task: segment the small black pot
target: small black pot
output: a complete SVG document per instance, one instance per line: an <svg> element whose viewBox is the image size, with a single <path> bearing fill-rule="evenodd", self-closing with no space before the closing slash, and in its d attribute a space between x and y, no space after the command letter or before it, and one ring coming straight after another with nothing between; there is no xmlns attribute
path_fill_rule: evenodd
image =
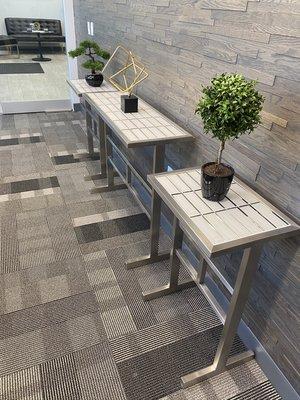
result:
<svg viewBox="0 0 300 400"><path fill-rule="evenodd" d="M93 87L100 87L102 85L103 81L103 76L100 72L99 74L89 74L85 76L85 81L86 79L87 84Z"/></svg>
<svg viewBox="0 0 300 400"><path fill-rule="evenodd" d="M232 183L234 175L234 170L231 166L224 164L220 164L225 166L230 169L230 173L225 176L214 176L213 174L209 174L205 171L205 167L216 163L211 162L203 165L201 169L202 171L202 183L201 187L202 191L202 196L206 199L213 201L220 201L224 199L228 192Z"/></svg>
<svg viewBox="0 0 300 400"><path fill-rule="evenodd" d="M138 112L138 98L134 95L129 96L127 95L122 95L121 98L121 110L125 113L134 113Z"/></svg>

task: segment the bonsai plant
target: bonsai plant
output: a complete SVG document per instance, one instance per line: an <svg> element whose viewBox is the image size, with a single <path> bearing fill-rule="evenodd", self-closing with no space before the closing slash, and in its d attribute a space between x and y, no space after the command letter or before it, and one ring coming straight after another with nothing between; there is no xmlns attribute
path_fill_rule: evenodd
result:
<svg viewBox="0 0 300 400"><path fill-rule="evenodd" d="M242 134L251 133L257 126L261 120L260 114L264 100L263 96L255 89L256 81L247 81L244 76L237 74L224 74L212 78L211 85L203 88L203 95L198 104L195 112L201 116L204 124L204 133L210 133L220 141L220 145L218 155L216 161L207 163L202 166L202 194L204 198L214 201L219 201L225 198L233 179L234 173L234 169L230 166L222 163L222 157L225 146L227 140L239 138Z"/></svg>
<svg viewBox="0 0 300 400"><path fill-rule="evenodd" d="M72 50L68 53L70 57L75 58L83 55L89 58L82 65L83 68L91 70L91 74L86 75L85 79L90 86L97 87L101 86L103 80L103 76L100 71L102 71L104 64L103 60L106 60L110 58L110 54L106 51L101 49L99 45L95 42L90 40L85 40L80 43L78 48ZM100 57L102 59L96 59L96 56Z"/></svg>

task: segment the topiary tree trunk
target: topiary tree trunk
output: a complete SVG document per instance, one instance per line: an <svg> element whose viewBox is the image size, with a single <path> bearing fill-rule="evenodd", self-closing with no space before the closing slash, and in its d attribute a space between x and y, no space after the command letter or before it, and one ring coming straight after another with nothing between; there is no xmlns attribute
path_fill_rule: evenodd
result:
<svg viewBox="0 0 300 400"><path fill-rule="evenodd" d="M220 165L222 161L222 156L225 146L225 140L221 140L223 141L220 141L220 145L218 153L217 162L218 165Z"/></svg>

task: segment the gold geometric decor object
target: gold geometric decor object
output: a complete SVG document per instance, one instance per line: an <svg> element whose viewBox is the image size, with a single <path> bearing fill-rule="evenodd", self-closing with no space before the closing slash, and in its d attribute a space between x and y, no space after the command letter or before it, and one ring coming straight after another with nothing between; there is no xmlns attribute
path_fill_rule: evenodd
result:
<svg viewBox="0 0 300 400"><path fill-rule="evenodd" d="M131 51L120 45L119 45L113 53L111 57L105 66L102 72L108 81L117 89L122 92L128 92L130 98L131 94L132 96L133 89L143 81L149 76L148 72L146 70L145 66L136 60L134 55ZM118 70L112 74L108 74L109 69L114 63Z"/></svg>

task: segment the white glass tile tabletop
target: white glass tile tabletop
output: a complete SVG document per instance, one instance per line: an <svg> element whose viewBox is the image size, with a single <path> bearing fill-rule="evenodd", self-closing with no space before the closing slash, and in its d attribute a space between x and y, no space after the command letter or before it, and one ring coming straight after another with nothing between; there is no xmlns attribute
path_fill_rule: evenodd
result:
<svg viewBox="0 0 300 400"><path fill-rule="evenodd" d="M104 93L88 93L83 97L97 109L106 123L108 123L119 136L126 146L131 147L154 144L160 142L169 143L175 140L192 140L193 136L184 130L157 110L152 107L144 101L139 98L139 111L136 113L124 113L121 109L121 99L122 93L118 92L108 92Z"/></svg>
<svg viewBox="0 0 300 400"><path fill-rule="evenodd" d="M163 200L185 226L195 239L201 242L208 254L243 246L261 240L265 240L284 235L299 229L298 225L238 179L234 180L226 198L218 203L203 198L201 190L201 171L198 167L174 172L152 175L148 177L149 182Z"/></svg>
<svg viewBox="0 0 300 400"><path fill-rule="evenodd" d="M87 84L85 80L86 79L80 79L76 80L67 80L67 82L74 91L78 96L82 96L85 93L100 93L112 91L116 91L118 89L116 89L109 83L104 80L101 86L99 87L93 87Z"/></svg>

